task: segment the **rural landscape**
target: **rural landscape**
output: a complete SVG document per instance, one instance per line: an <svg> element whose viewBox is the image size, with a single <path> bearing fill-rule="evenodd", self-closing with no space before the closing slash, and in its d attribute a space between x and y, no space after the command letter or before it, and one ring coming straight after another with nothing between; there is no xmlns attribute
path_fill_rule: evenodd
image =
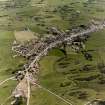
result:
<svg viewBox="0 0 105 105"><path fill-rule="evenodd" d="M105 105L105 0L0 0L0 105Z"/></svg>

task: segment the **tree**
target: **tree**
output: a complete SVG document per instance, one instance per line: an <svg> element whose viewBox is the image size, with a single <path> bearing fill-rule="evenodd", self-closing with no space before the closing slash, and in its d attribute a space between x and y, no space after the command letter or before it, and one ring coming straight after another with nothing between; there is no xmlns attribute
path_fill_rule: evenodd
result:
<svg viewBox="0 0 105 105"><path fill-rule="evenodd" d="M11 3L13 7L20 7L25 6L32 0L11 0L11 1L10 5Z"/></svg>

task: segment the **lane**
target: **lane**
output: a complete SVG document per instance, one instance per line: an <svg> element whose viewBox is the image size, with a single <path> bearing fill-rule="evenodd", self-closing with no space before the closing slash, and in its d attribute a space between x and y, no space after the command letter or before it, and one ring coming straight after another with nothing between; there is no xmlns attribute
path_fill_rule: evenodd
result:
<svg viewBox="0 0 105 105"><path fill-rule="evenodd" d="M56 94L48 89L36 83L32 83L35 85L47 92L55 96L56 97L69 105L73 105L71 101L70 103L71 100L67 101L69 100L66 100L60 96Z"/></svg>
<svg viewBox="0 0 105 105"><path fill-rule="evenodd" d="M95 26L90 29L88 29L85 31L75 34L72 34L74 35L64 37L62 36L60 40L59 38L59 40L52 43L48 46L42 51L40 51L42 52L38 54L35 58L30 64L28 68L27 67L26 71L30 69L34 66L35 63L38 63L43 56L47 55L48 51L57 45L62 43L66 41L72 42L73 39L79 36L84 36L93 32L94 32L104 29L105 25L105 22L104 22L98 26Z"/></svg>
<svg viewBox="0 0 105 105"><path fill-rule="evenodd" d="M6 102L13 97L12 96L11 94L10 96L6 98L2 104L0 104L1 105L6 105Z"/></svg>
<svg viewBox="0 0 105 105"><path fill-rule="evenodd" d="M8 80L12 80L16 78L13 76L12 77L8 78L1 82L0 81L0 86L4 84L4 83L10 81Z"/></svg>
<svg viewBox="0 0 105 105"><path fill-rule="evenodd" d="M35 57L34 60L30 61L32 62L29 61L29 65L25 68L25 71L24 78L28 77L27 78L28 89L27 87L28 91L27 102L27 105L29 105L30 97L30 93L31 95L30 90L30 86L31 82L30 78L28 74L28 72L31 72L28 70L32 70L33 68L35 69L34 72L36 73L35 75L37 75L36 70L37 72L37 69L36 69L39 62L42 57L47 55L49 51L50 50L55 47L59 45L60 44L65 43L63 42L68 42L72 43L75 38L79 37L84 36L93 32L99 31L100 30L104 28L105 26L105 22L97 26L91 26L93 27L82 32L70 35L61 36L56 40L52 42L48 45L46 46L47 45L43 45L47 43L42 43L43 46L40 47L42 48L39 52ZM37 84L38 83L34 83L34 84L45 91L46 91L55 96L61 100L69 105L73 105L72 102L70 102L61 97L48 89L46 89L46 88L42 86ZM6 80L1 83L2 84L10 79L12 78L10 78ZM23 89L22 91L24 91Z"/></svg>
<svg viewBox="0 0 105 105"><path fill-rule="evenodd" d="M30 103L30 93L31 95L30 90L30 85L29 76L28 71L26 74L27 78L26 76L27 81L28 89L27 87L28 92L27 101L27 105L31 104Z"/></svg>

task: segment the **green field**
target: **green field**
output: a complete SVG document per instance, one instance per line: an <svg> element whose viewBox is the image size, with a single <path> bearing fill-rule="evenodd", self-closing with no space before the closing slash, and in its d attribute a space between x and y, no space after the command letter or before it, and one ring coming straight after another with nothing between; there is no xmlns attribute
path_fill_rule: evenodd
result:
<svg viewBox="0 0 105 105"><path fill-rule="evenodd" d="M41 62L40 81L43 86L51 90L57 94L58 94L66 99L72 100L71 101L69 101L74 103L74 105L83 105L90 100L97 99L103 99L105 98L104 93L105 95L105 88L104 90L105 85L103 82L101 85L100 80L101 82L101 76L104 80L105 76L105 74L101 72L99 67L98 67L102 62L104 65L105 61L104 59L105 55L104 53L105 49L105 46L104 41L105 35L104 36L105 31L92 34L93 35L89 40L86 45L86 48L89 50L94 50L96 51L91 51L89 52L93 55L93 59L92 61L88 61L84 58L82 54L78 54L68 51L68 55L67 58L64 58L64 55L56 56L52 54L52 57L51 55L43 58ZM100 38L97 39L97 38L99 34L100 33ZM84 68L87 67L87 69ZM93 41L94 39L94 43Z"/></svg>
<svg viewBox="0 0 105 105"><path fill-rule="evenodd" d="M10 2L6 2L6 6L3 6L3 2L0 0L0 81L12 76L15 71L16 71L26 62L24 58L20 57L13 58L13 53L11 49L14 38L15 39L14 35L14 31L22 30L27 27L31 30L42 35L47 34L47 28L53 26L57 27L62 30L66 30L76 26L89 23L92 19L101 20L105 19L105 0L32 0L28 3L25 2L28 0L13 0L22 2L22 6L18 5L18 2L15 6ZM67 45L67 52L68 54L66 59L63 53L58 49L54 49L49 52L48 56L44 57L40 62L41 68L40 66L39 80L40 84L55 93L67 100L68 100L74 105L83 105L89 101L97 98L100 99L105 99L105 59L105 30L90 34L91 36L86 43L86 50L89 50L93 57L93 61L88 61L84 58L82 54L78 53L74 53ZM32 87L32 91L30 105L67 105L66 103L42 89ZM16 87L16 81L9 81L9 82L0 87L0 104L4 102L4 100L10 95L12 90ZM10 105L10 100L5 104L6 105Z"/></svg>
<svg viewBox="0 0 105 105"><path fill-rule="evenodd" d="M11 50L12 43L14 39L13 32L11 31L1 30L0 33L0 81L4 81L3 80L12 76L13 76L13 74L17 69L18 71L19 67L25 63L25 60L23 58L19 58L19 57L15 59L14 57L13 59L13 52ZM16 83L15 81L9 81L9 82L1 86L0 87L0 103L3 103L6 97L10 96L11 91L13 90Z"/></svg>

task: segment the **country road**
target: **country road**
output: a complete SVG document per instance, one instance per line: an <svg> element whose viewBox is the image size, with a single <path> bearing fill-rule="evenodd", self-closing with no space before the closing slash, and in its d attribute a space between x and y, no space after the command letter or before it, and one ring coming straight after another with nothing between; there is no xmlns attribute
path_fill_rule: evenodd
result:
<svg viewBox="0 0 105 105"><path fill-rule="evenodd" d="M78 33L74 34L69 34L69 35L64 33L63 35L59 35L54 38L51 39L53 40L49 43L45 43L47 42L46 39L43 41L41 39L42 42L38 48L36 49L38 50L34 49L33 49L26 54L27 55L31 55L30 57L32 57L34 58L33 59L33 60L30 61L29 59L28 66L25 66L26 65L28 64L23 65L26 67L24 68L26 69L22 71L25 71L24 74L23 80L27 80L27 83L26 83L23 81L21 79L20 83L19 83L14 91L15 94L13 95L14 97L18 96L21 97L19 96L26 97L27 99L27 105L29 105L30 92L30 83L35 84L40 88L54 95L63 101L69 104L70 105L71 105L73 104L69 102L58 95L57 95L49 90L50 89L47 89L37 83L37 78L36 80L37 74L37 70L39 70L39 64L38 64L40 60L43 56L46 56L51 49L60 45L62 45L62 43L69 43L67 42L72 43L76 38L81 37L85 37L89 36L90 33L98 31L104 29L105 25L105 22L102 23L97 25L93 25L88 29ZM28 84L25 86L29 86L25 89L29 89L27 91L29 92L25 95L26 96L22 95L23 94L21 93L25 91L21 89L23 89L22 87L21 82L24 82L24 84ZM28 76L28 80L26 77L27 77L27 73L30 72L28 73L32 75ZM34 68L34 73L32 73L31 69L32 71ZM33 74L34 75L35 73L36 77L34 78ZM37 47L39 43L37 43L36 45ZM20 51L20 54L21 55L24 55L22 54L21 53ZM34 56L33 55L36 54L35 56L33 57ZM17 52L16 49L15 51ZM14 48L13 49L14 51ZM30 53L31 51L31 54Z"/></svg>
<svg viewBox="0 0 105 105"><path fill-rule="evenodd" d="M66 35L59 38L59 40L57 40L54 42L52 42L48 47L47 45L45 49L44 47L44 50L40 52L30 64L28 68L26 69L28 70L33 67L35 63L39 62L39 61L43 56L47 55L48 51L53 48L59 44L62 44L64 42L72 42L73 39L79 36L84 36L93 32L94 32L104 29L105 25L105 22L103 22L103 23L97 26L93 26L91 29L87 29L87 30L76 34L70 35Z"/></svg>

